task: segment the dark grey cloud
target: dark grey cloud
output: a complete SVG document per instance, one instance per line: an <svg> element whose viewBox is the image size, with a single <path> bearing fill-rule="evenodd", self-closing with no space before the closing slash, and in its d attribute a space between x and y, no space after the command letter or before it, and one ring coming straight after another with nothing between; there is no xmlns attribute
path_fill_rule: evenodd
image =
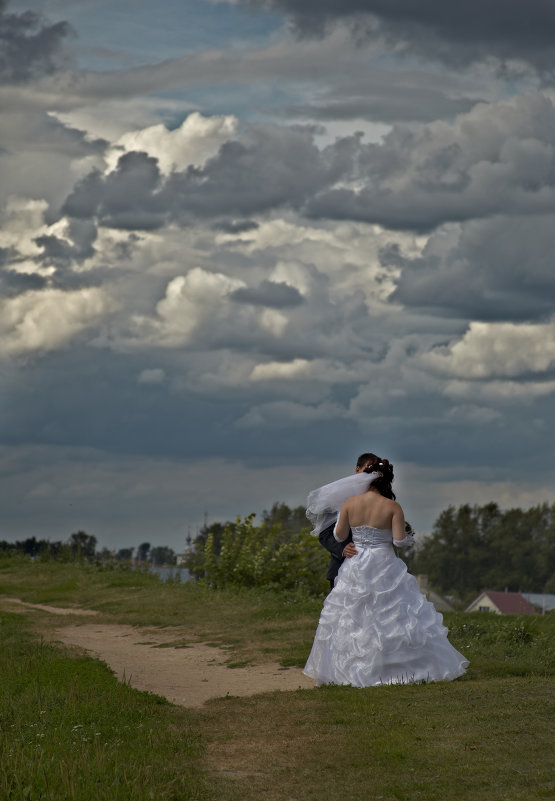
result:
<svg viewBox="0 0 555 801"><path fill-rule="evenodd" d="M31 273L22 273L14 269L14 265L21 261L21 256L14 248L0 248L0 296L6 298L14 297L27 291L41 289L46 285L46 279L37 274Z"/></svg>
<svg viewBox="0 0 555 801"><path fill-rule="evenodd" d="M79 219L98 217L100 224L117 228L151 230L161 227L168 219L170 211L159 192L162 181L157 159L144 154L132 151L120 157L116 170L105 177L97 170L93 171L78 184L62 206L61 213Z"/></svg>
<svg viewBox="0 0 555 801"><path fill-rule="evenodd" d="M411 0L281 0L240 0L247 5L275 10L286 15L299 34L306 36L322 36L333 23L344 22L352 25L356 38L360 41L366 38L384 38L392 44L400 45L427 58L435 57L450 63L466 63L491 57L503 59L525 59L542 70L551 70L555 64L555 58L552 44L555 36L555 5L547 0L532 0L524 4L519 0L492 0L486 4L481 0L470 0L464 3L447 3L442 0L423 0L417 3Z"/></svg>
<svg viewBox="0 0 555 801"><path fill-rule="evenodd" d="M270 125L250 127L241 140L226 142L215 156L202 167L190 167L185 171L171 173L167 179L163 179L156 159L143 153L130 152L120 157L116 170L104 177L95 169L78 184L62 206L61 213L81 219L96 217L102 225L125 229L155 229L172 220L185 225L197 219L246 217L280 207L301 208L310 196L351 173L354 153L359 145L359 136L346 138L323 150L315 145L312 132L303 128L282 128Z"/></svg>
<svg viewBox="0 0 555 801"><path fill-rule="evenodd" d="M307 215L316 218L348 219L377 224L388 228L422 231L430 231L446 222L482 218L504 213L532 215L552 210L555 206L555 152L552 143L555 132L555 109L548 96L539 93L519 96L510 102L493 105L479 104L469 114L459 116L452 125L438 121L416 131L397 126L379 143L360 147L357 157L359 184L356 189L345 187L327 189L311 197L303 209Z"/></svg>
<svg viewBox="0 0 555 801"><path fill-rule="evenodd" d="M240 303L277 309L289 308L301 305L305 300L300 292L294 287L282 282L275 282L264 280L256 287L252 287L240 288L231 293L230 300Z"/></svg>
<svg viewBox="0 0 555 801"><path fill-rule="evenodd" d="M552 215L541 215L534 217L499 217L489 220L474 221L464 224L459 232L452 231L450 237L444 230L432 236L420 257L415 259L403 257L396 245L381 250L380 257L383 264L401 268L402 273L392 299L430 314L452 316L485 321L540 321L553 314L555 291L555 232Z"/></svg>
<svg viewBox="0 0 555 801"><path fill-rule="evenodd" d="M0 0L0 81L7 83L23 83L43 76L52 74L68 65L68 57L63 46L64 40L73 32L69 23L62 21L50 24L38 13L32 10L28 10L21 13L8 13L7 8L9 4L8 0Z"/></svg>
<svg viewBox="0 0 555 801"><path fill-rule="evenodd" d="M29 291L34 291L42 289L47 285L47 279L37 274L21 273L11 269L4 269L0 271L0 294L6 298L12 298Z"/></svg>
<svg viewBox="0 0 555 801"><path fill-rule="evenodd" d="M231 221L227 222L225 221L214 225L214 230L219 230L225 233L236 235L253 231L259 229L259 224L252 220L245 220L243 221Z"/></svg>
<svg viewBox="0 0 555 801"><path fill-rule="evenodd" d="M35 239L36 244L43 249L39 260L49 266L54 266L60 268L66 268L75 263L80 264L85 260L92 257L95 253L94 242L97 236L97 230L95 224L89 220L69 219L68 238L62 239L54 235L43 235Z"/></svg>
<svg viewBox="0 0 555 801"><path fill-rule="evenodd" d="M305 129L283 128L276 126L252 126L241 140L226 142L217 155L201 168L190 167L186 172L175 173L169 177L164 195L175 204L175 214L181 208L184 214L191 214L199 218L220 215L248 216L283 206L299 208L311 194L334 182L342 173L344 156L339 148L320 151L314 143L312 132Z"/></svg>
<svg viewBox="0 0 555 801"><path fill-rule="evenodd" d="M93 172L81 181L62 206L62 214L82 219L97 218L99 224L124 229L156 229L171 221L186 226L196 221L211 220L219 224L268 212L288 208L314 219L353 220L394 229L427 232L443 224L506 214L522 215L544 213L555 208L555 106L544 93L530 93L500 104L477 104L469 113L458 115L452 124L437 121L418 129L396 126L380 142L364 144L362 133L340 139L320 150L310 129L255 125L247 129L239 140L227 141L205 165L162 176L155 158L136 152L126 153L110 175Z"/></svg>

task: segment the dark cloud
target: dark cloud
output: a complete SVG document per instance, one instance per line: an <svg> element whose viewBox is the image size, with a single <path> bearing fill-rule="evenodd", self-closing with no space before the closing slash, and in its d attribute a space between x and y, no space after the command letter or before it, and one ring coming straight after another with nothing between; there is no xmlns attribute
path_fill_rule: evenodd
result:
<svg viewBox="0 0 555 801"><path fill-rule="evenodd" d="M68 238L64 239L51 235L40 236L35 239L36 244L43 249L40 260L50 265L58 267L68 267L74 263L80 264L94 255L94 244L97 234L96 226L89 220L81 220L71 219L69 223L67 234Z"/></svg>
<svg viewBox="0 0 555 801"><path fill-rule="evenodd" d="M70 219L67 239L62 239L53 235L43 235L35 239L36 244L43 249L40 259L44 264L60 268L69 267L74 263L81 264L84 260L92 257L95 252L93 244L97 236L97 229L93 222L89 220Z"/></svg>
<svg viewBox="0 0 555 801"><path fill-rule="evenodd" d="M198 218L221 215L248 216L283 206L300 207L310 195L334 181L341 175L341 153L321 152L314 143L312 132L302 129L281 128L277 126L252 126L241 140L226 142L217 155L201 168L190 167L186 172L172 174L168 180L164 194L174 205L174 214L191 214Z"/></svg>
<svg viewBox="0 0 555 801"><path fill-rule="evenodd" d="M54 73L68 64L68 57L63 48L64 39L72 32L71 27L65 20L49 25L38 12L30 10L19 13L7 13L8 0L0 0L0 81L8 83L22 83Z"/></svg>
<svg viewBox="0 0 555 801"><path fill-rule="evenodd" d="M31 290L41 289L46 284L46 280L37 274L21 273L12 268L14 264L22 259L17 252L10 248L0 248L0 296L10 298Z"/></svg>
<svg viewBox="0 0 555 801"><path fill-rule="evenodd" d="M458 115L452 124L438 121L416 130L396 125L380 142L365 144L361 133L340 139L320 150L309 130L274 126L252 126L237 140L226 142L205 165L162 176L155 158L134 151L121 156L116 170L106 176L95 171L81 181L62 206L62 213L82 219L97 218L99 224L124 229L155 229L171 222L186 226L201 220L234 220L288 207L314 219L352 220L394 229L428 232L443 224L506 214L522 215L544 213L555 208L555 107L544 93L530 93L499 104L479 104L466 114Z"/></svg>
<svg viewBox="0 0 555 801"><path fill-rule="evenodd" d="M516 97L512 102L493 105L479 104L468 114L459 116L452 125L436 122L416 131L396 126L380 143L361 146L357 156L359 186L355 189L344 187L327 189L312 197L303 210L313 218L347 219L376 224L395 229L430 231L448 221L461 221L505 213L517 214L536 214L551 210L555 205L555 152L551 144L555 129L555 108L547 96L539 93Z"/></svg>
<svg viewBox="0 0 555 801"><path fill-rule="evenodd" d="M230 299L236 302L241 303L278 309L289 308L301 305L305 300L302 295L296 288L284 283L265 280L256 287L240 288L231 293Z"/></svg>
<svg viewBox="0 0 555 801"><path fill-rule="evenodd" d="M551 214L536 217L498 218L464 224L459 233L441 231L431 237L420 258L414 259L403 257L396 245L381 250L380 257L383 264L401 268L402 274L392 299L435 315L453 316L486 321L540 321L553 314L553 299L555 295L555 231Z"/></svg>
<svg viewBox="0 0 555 801"><path fill-rule="evenodd" d="M319 150L313 140L312 132L303 128L283 128L272 126L254 126L247 130L242 140L226 142L215 156L202 167L190 167L185 171L172 173L165 181L162 177L156 159L144 153L130 152L120 157L116 170L104 177L97 171L93 171L78 184L62 206L61 213L83 219L96 217L102 225L125 229L155 229L173 220L187 226L192 220L226 217L246 217L280 207L301 208L309 197L350 173L354 154L359 145L359 136L346 138L323 150Z"/></svg>
<svg viewBox="0 0 555 801"><path fill-rule="evenodd" d="M11 269L5 269L0 272L0 294L7 298L11 298L29 291L34 291L42 289L47 285L47 279L37 274L20 273Z"/></svg>
<svg viewBox="0 0 555 801"><path fill-rule="evenodd" d="M239 221L222 222L214 225L214 229L233 235L245 233L259 229L259 225L256 221L249 220Z"/></svg>
<svg viewBox="0 0 555 801"><path fill-rule="evenodd" d="M168 211L158 190L161 185L161 174L156 159L145 154L132 151L120 157L116 170L105 177L96 169L80 181L62 206L61 214L80 219L98 218L100 224L115 228L151 230L161 227L168 218Z"/></svg>
<svg viewBox="0 0 555 801"><path fill-rule="evenodd" d="M322 36L333 23L344 22L352 25L356 37L359 41L365 38L384 38L397 47L402 46L427 58L435 57L450 63L466 63L491 57L503 59L524 59L543 70L551 70L555 64L552 42L555 36L555 5L545 0L530 0L526 3L516 0L492 0L486 4L481 0L470 0L464 3L447 3L442 0L423 0L417 3L411 0L320 0L240 0L251 7L263 7L281 12L287 16L296 30L303 36Z"/></svg>

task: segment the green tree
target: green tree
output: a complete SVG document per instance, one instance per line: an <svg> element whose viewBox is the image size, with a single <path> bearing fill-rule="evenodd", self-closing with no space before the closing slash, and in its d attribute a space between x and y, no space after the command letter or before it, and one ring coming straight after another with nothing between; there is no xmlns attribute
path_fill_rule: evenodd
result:
<svg viewBox="0 0 555 801"><path fill-rule="evenodd" d="M153 565L175 565L177 560L176 554L171 548L164 546L155 546L150 551L150 560Z"/></svg>
<svg viewBox="0 0 555 801"><path fill-rule="evenodd" d="M97 540L95 536L86 534L87 533L81 530L70 535L68 543L75 556L78 558L93 559L95 555Z"/></svg>
<svg viewBox="0 0 555 801"><path fill-rule="evenodd" d="M555 505L550 507L546 504L525 510L515 509L501 511L496 504L491 503L481 507L465 505L458 508L450 507L439 515L431 535L420 544L414 557L413 572L427 574L431 584L441 592L452 592L467 601L484 589L538 592L547 591L555 571Z"/></svg>
<svg viewBox="0 0 555 801"><path fill-rule="evenodd" d="M304 506L299 506L292 509L285 504L280 502L275 502L272 506L270 511L264 510L262 516L263 522L268 526L272 526L276 525L285 531L293 532L295 533L307 529L308 523L306 516L306 511Z"/></svg>
<svg viewBox="0 0 555 801"><path fill-rule="evenodd" d="M137 561L141 563L148 561L150 550L150 543L144 542L139 545L137 549Z"/></svg>

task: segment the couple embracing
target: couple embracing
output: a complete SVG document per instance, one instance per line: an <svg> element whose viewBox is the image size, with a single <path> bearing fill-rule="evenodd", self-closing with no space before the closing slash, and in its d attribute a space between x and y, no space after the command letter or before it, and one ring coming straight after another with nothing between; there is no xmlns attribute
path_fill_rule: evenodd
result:
<svg viewBox="0 0 555 801"><path fill-rule="evenodd" d="M313 532L332 555L327 576L332 588L324 603L313 645L304 672L319 684L345 684L361 687L391 684L451 680L465 673L468 661L449 643L441 615L420 591L415 578L407 572L406 564L396 556L393 546L400 548L413 544L413 535L392 489L393 465L369 452L358 458L355 474L326 485L309 493L307 515L314 526Z"/></svg>

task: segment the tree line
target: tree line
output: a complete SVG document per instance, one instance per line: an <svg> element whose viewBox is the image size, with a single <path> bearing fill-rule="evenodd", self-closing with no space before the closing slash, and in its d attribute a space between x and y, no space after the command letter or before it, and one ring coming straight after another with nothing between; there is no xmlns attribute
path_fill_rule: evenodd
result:
<svg viewBox="0 0 555 801"><path fill-rule="evenodd" d="M526 510L518 509L501 510L497 504L489 503L482 506L464 504L456 508L451 506L440 513L430 534L425 536L416 533L416 545L408 554L400 553L413 574L427 574L430 588L466 603L484 589L545 593L555 593L555 505L542 504ZM314 593L324 592L326 585L324 580L328 554L310 534L303 505L293 508L277 501L269 511L264 510L260 524L255 526L253 514L242 520L214 523L202 529L185 555L184 565L192 575L212 585L272 586L290 589L300 587ZM79 530L65 542L51 542L33 537L14 543L0 541L0 551L16 551L35 557L65 560L83 559L159 565L176 565L176 555L171 548L142 543L136 548L122 548L117 551L97 550L97 538Z"/></svg>
<svg viewBox="0 0 555 801"><path fill-rule="evenodd" d="M110 550L105 547L97 551L97 538L83 531L79 531L71 534L67 541L50 541L46 539L38 539L34 536L21 541L11 542L0 540L0 551L21 553L34 558L52 559L62 561L77 561L81 560L90 561L98 560L103 561L116 561L122 563L135 563L156 565L175 565L177 561L177 556L173 550L166 546L152 546L147 542L142 543L136 548L122 548L118 550Z"/></svg>
<svg viewBox="0 0 555 801"><path fill-rule="evenodd" d="M450 506L439 515L429 536L419 540L410 564L411 572L427 574L432 587L442 593L450 593L463 600L470 600L483 590L514 591L541 593L555 593L555 505L542 504L525 510L517 508L502 511L496 503L489 503L483 506L462 505L457 508Z"/></svg>
<svg viewBox="0 0 555 801"><path fill-rule="evenodd" d="M400 553L412 574L427 574L429 587L466 605L484 589L545 593L555 593L555 505L542 504L526 510L518 509L501 510L497 504L489 503L482 506L461 505L457 508L450 506L439 515L430 534L423 536L416 532L416 546L407 553ZM185 565L193 575L215 585L280 583L287 586L306 585L314 590L321 587L320 579L325 573L328 552L313 547L319 541L310 535L304 507L289 508L285 503L275 503L269 511L264 511L261 525L255 527L252 518L211 524L201 531L185 558Z"/></svg>

